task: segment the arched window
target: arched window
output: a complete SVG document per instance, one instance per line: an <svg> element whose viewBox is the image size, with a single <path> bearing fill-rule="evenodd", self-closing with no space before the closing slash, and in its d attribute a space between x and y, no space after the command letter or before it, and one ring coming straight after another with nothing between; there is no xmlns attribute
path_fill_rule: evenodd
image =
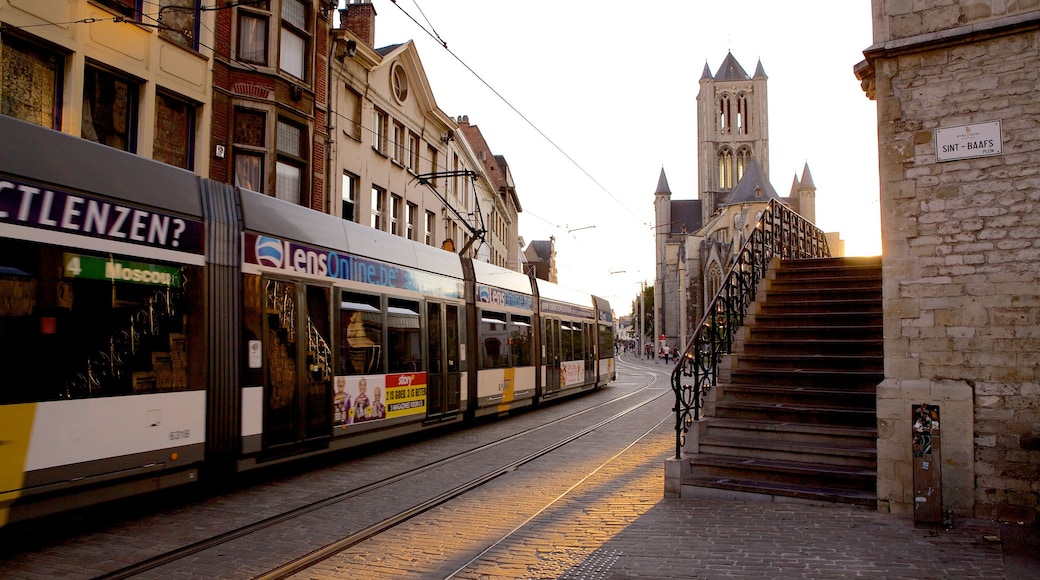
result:
<svg viewBox="0 0 1040 580"><path fill-rule="evenodd" d="M752 154L748 147L741 147L738 151L736 157L736 181L739 182L742 178L744 173L749 165Z"/></svg>
<svg viewBox="0 0 1040 580"><path fill-rule="evenodd" d="M730 96L727 94L723 94L718 101L718 118L719 120L718 127L720 134L727 134L732 131L731 124L731 107Z"/></svg>
<svg viewBox="0 0 1040 580"><path fill-rule="evenodd" d="M736 130L738 134L748 134L748 126L750 122L750 114L748 97L746 93L741 93L737 98L737 125Z"/></svg>
<svg viewBox="0 0 1040 580"><path fill-rule="evenodd" d="M731 189L733 186L733 173L734 169L733 164L734 163L733 152L727 147L723 147L718 154L719 171L718 174L718 184L720 189Z"/></svg>
<svg viewBox="0 0 1040 580"><path fill-rule="evenodd" d="M712 262L709 267L705 282L706 295L705 300L706 304L711 301L718 292L721 286L722 275L720 265L716 262Z"/></svg>

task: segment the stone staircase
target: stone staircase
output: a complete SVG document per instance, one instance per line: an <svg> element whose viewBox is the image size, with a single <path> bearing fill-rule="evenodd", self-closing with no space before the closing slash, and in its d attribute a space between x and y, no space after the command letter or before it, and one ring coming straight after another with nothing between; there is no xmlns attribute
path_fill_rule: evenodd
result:
<svg viewBox="0 0 1040 580"><path fill-rule="evenodd" d="M881 258L828 258L824 259L774 261L737 336L732 352L720 367L718 384L705 398L705 417L689 434L686 452L690 463L681 476L681 496L771 501L841 502L873 507L876 503L876 386L883 378Z"/></svg>

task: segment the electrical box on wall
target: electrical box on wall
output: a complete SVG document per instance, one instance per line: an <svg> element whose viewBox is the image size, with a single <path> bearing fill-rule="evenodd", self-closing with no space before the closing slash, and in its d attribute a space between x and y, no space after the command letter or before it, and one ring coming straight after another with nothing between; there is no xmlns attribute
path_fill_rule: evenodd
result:
<svg viewBox="0 0 1040 580"><path fill-rule="evenodd" d="M942 525L942 510L940 412L939 406L923 404L912 407L912 442L913 464L914 518L915 525L936 526Z"/></svg>

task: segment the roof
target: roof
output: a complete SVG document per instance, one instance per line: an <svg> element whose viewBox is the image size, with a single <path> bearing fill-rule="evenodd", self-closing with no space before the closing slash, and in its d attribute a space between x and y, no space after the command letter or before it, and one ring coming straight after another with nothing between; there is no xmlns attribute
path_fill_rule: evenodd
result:
<svg viewBox="0 0 1040 580"><path fill-rule="evenodd" d="M698 231L702 226L702 200L697 199L693 200L671 200L670 211L672 221L669 229L669 233L676 234L682 233L684 226L687 233L692 233Z"/></svg>
<svg viewBox="0 0 1040 580"><path fill-rule="evenodd" d="M756 159L752 157L740 181L734 189L729 197L723 205L733 205L745 203L767 202L774 198L780 200L780 198L773 187L765 177Z"/></svg>
<svg viewBox="0 0 1040 580"><path fill-rule="evenodd" d="M751 79L746 72L737 61L730 51L728 53L714 78L717 81L725 81L748 80Z"/></svg>
<svg viewBox="0 0 1040 580"><path fill-rule="evenodd" d="M804 168L802 176L800 182L800 189L811 189L815 190L816 188L812 179L807 162L806 161Z"/></svg>
<svg viewBox="0 0 1040 580"><path fill-rule="evenodd" d="M657 187L654 194L666 194L670 195L671 193L666 177L664 168L662 167Z"/></svg>
<svg viewBox="0 0 1040 580"><path fill-rule="evenodd" d="M530 243L524 253L530 261L540 261L547 262L550 260L552 252L552 242L548 240L535 240Z"/></svg>

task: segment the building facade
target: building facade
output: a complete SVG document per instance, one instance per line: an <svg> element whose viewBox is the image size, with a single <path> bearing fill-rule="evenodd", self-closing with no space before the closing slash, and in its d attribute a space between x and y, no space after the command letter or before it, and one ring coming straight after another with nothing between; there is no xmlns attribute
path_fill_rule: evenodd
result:
<svg viewBox="0 0 1040 580"><path fill-rule="evenodd" d="M413 42L375 48L376 10L369 0L351 0L341 12L339 26L332 31L330 127L330 197L339 201L328 209L334 215L430 245L519 270L516 211L520 208L508 165L495 159L479 130L464 117L454 119L439 109Z"/></svg>
<svg viewBox="0 0 1040 580"><path fill-rule="evenodd" d="M200 173L208 174L212 85L210 79L214 25L218 11L198 12L195 0L160 0L150 3L116 0L45 2L26 0L0 0L0 70L0 114L7 115Z"/></svg>
<svg viewBox="0 0 1040 580"><path fill-rule="evenodd" d="M915 501L912 411L922 405L935 409L940 426L942 503L960 515L1035 523L1040 507L1040 242L1040 30L1040 11L1036 2L986 2L955 0L936 5L888 0L873 0L873 41L855 70L868 97L877 101L882 216L885 379L878 389L878 509L899 513L913 512Z"/></svg>

